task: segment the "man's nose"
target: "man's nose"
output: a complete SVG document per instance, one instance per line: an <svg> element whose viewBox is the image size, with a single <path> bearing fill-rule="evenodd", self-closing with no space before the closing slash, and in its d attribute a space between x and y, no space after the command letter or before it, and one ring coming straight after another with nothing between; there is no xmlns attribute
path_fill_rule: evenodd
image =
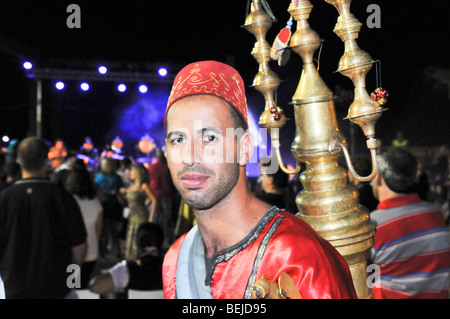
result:
<svg viewBox="0 0 450 319"><path fill-rule="evenodd" d="M202 147L201 142L199 142L194 139L190 139L190 141L184 145L183 150L183 163L187 165L192 165L196 163L200 163L202 159Z"/></svg>

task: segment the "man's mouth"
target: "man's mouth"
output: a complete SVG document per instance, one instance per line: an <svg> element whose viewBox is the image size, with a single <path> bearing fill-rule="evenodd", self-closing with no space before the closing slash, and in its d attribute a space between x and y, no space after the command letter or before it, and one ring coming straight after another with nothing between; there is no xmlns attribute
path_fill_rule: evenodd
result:
<svg viewBox="0 0 450 319"><path fill-rule="evenodd" d="M209 177L209 176L196 173L186 173L181 176L181 180L184 187L190 189L194 189L202 187L206 182Z"/></svg>

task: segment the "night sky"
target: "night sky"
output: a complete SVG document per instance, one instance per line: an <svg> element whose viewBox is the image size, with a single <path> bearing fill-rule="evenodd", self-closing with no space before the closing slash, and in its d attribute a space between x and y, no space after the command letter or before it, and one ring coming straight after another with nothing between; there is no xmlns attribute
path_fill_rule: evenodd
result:
<svg viewBox="0 0 450 319"><path fill-rule="evenodd" d="M255 42L255 37L242 27L246 19L247 0L222 0L72 1L18 1L2 4L0 11L0 134L19 139L34 133L33 113L35 89L33 80L28 78L20 65L27 59L40 68L63 68L94 71L101 63L117 71L153 72L158 65L165 65L173 75L186 64L205 59L217 60L233 65L241 74L246 84L249 106L256 120L263 109L264 101L262 95L250 87L259 67L250 53ZM354 0L350 10L363 24L358 43L360 47L381 63L382 84L390 93L387 109L377 124L377 136L388 145L398 130L402 130L413 145L434 145L449 144L450 96L450 65L446 43L450 37L448 18L450 11L446 1L406 1ZM76 83L67 83L67 89L61 92L54 90L52 81L45 81L43 95L44 120L43 137L50 141L63 137L70 148L77 149L85 136L91 136L98 147L110 142L117 133L132 145L142 134L149 133L159 140L163 134L160 121L170 89L169 84L149 84L151 94L144 97L133 91L131 83L126 94L119 94L112 83L96 83L88 94L83 94L75 87ZM332 32L339 13L334 7L322 1L312 1L314 8L308 23L325 41L320 58L320 75L336 95L339 87L352 91L353 85L351 81L335 71L344 50L343 42ZM279 67L275 61L271 62L271 67L283 81L277 92L278 105L282 107L291 119L293 114L290 103L301 73L301 58L293 52L286 66ZM289 18L287 10L290 0L268 1L276 19L266 38L270 44ZM81 29L69 29L66 24L67 7L72 2L81 7ZM369 4L378 4L381 9L381 28L368 28L365 21L370 14L365 10ZM340 128L348 138L350 134L350 122L342 119L346 116L348 105L335 104ZM294 136L293 119L282 130L283 151L288 152ZM358 126L349 140L357 150L364 147L364 140ZM366 78L369 92L376 88L375 67Z"/></svg>

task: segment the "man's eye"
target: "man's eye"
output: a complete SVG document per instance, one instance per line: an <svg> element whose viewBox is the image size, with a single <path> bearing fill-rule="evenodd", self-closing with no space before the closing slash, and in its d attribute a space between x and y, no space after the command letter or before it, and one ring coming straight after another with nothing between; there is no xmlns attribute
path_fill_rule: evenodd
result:
<svg viewBox="0 0 450 319"><path fill-rule="evenodd" d="M203 141L207 143L212 143L217 141L218 139L218 137L214 135L208 134L203 136Z"/></svg>
<svg viewBox="0 0 450 319"><path fill-rule="evenodd" d="M170 143L173 145L181 144L184 140L184 137L182 136L176 136L178 137L173 137L170 139Z"/></svg>

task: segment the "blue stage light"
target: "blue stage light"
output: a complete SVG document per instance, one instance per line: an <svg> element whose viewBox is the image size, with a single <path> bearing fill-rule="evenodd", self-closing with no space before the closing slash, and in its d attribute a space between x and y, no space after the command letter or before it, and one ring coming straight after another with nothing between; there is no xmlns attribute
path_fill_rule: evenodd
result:
<svg viewBox="0 0 450 319"><path fill-rule="evenodd" d="M139 91L142 93L147 93L148 91L148 87L145 85L143 84L139 86Z"/></svg>
<svg viewBox="0 0 450 319"><path fill-rule="evenodd" d="M23 63L23 68L27 70L33 69L32 68L33 66L31 62L27 61Z"/></svg>
<svg viewBox="0 0 450 319"><path fill-rule="evenodd" d="M108 70L107 69L105 66L101 66L98 68L98 72L103 75L106 74Z"/></svg>
<svg viewBox="0 0 450 319"><path fill-rule="evenodd" d="M55 83L55 88L59 90L60 90L64 89L65 85L62 81L59 81Z"/></svg>
<svg viewBox="0 0 450 319"><path fill-rule="evenodd" d="M167 76L168 72L168 70L166 68L163 67L159 68L158 73L158 74L163 77Z"/></svg>
<svg viewBox="0 0 450 319"><path fill-rule="evenodd" d="M80 84L80 86L81 90L86 91L88 91L90 87L88 83L84 82Z"/></svg>
<svg viewBox="0 0 450 319"><path fill-rule="evenodd" d="M119 84L117 87L118 91L121 92L125 92L126 90L126 85L124 84Z"/></svg>

